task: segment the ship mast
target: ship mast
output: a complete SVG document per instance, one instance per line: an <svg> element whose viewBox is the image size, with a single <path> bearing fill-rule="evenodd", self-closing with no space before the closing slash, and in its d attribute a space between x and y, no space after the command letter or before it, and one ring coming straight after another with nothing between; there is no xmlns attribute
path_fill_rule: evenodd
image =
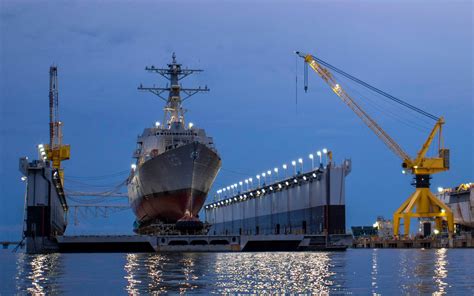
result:
<svg viewBox="0 0 474 296"><path fill-rule="evenodd" d="M196 72L201 72L204 70L194 69L182 69L181 64L177 63L175 53L172 54L172 63L168 64L168 68L155 68L153 65L144 69L150 72L158 73L170 82L170 86L166 85L166 87L144 87L141 83L137 90L149 91L166 102L166 105L164 109L164 118L163 122L167 123L167 127L169 128L173 125L178 125L185 126L185 122L184 115L185 111L182 107L182 102L194 95L200 92L208 92L209 88L206 86L203 88L199 86L198 88L184 88L180 85L179 81L188 76ZM185 94L185 98L181 98L181 91ZM164 92L168 92L168 97L163 96Z"/></svg>

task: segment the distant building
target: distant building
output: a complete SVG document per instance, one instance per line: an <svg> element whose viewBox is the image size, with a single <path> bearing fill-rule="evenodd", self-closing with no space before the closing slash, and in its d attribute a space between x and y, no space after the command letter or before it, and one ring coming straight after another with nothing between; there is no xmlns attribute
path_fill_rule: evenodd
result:
<svg viewBox="0 0 474 296"><path fill-rule="evenodd" d="M454 216L454 221L456 225L456 229L459 231L474 231L474 183L465 183L455 187L446 189L442 188L438 188L438 192L437 197L450 207L453 212Z"/></svg>
<svg viewBox="0 0 474 296"><path fill-rule="evenodd" d="M376 228L372 226L352 226L351 228L354 238L367 237L377 236L378 234L377 228Z"/></svg>
<svg viewBox="0 0 474 296"><path fill-rule="evenodd" d="M378 216L376 222L371 226L355 226L351 227L354 238L365 237L372 237L377 236L381 238L387 238L393 236L393 228L391 220L386 219L382 216Z"/></svg>
<svg viewBox="0 0 474 296"><path fill-rule="evenodd" d="M373 226L377 229L377 233L378 237L382 238L386 238L394 236L393 235L393 227L392 222L390 219L386 219L382 216L378 216L376 221Z"/></svg>

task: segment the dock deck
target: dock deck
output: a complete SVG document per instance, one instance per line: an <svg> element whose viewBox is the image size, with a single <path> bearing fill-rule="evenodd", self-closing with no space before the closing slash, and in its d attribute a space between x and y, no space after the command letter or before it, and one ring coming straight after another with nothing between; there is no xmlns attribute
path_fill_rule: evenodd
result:
<svg viewBox="0 0 474 296"><path fill-rule="evenodd" d="M340 236L330 238L330 244L326 244L326 237L321 235L203 235L172 235L160 236L138 235L85 235L83 236L58 236L56 252L65 253L117 252L218 252L263 251L297 251L320 250L345 250L350 244L350 236L338 235Z"/></svg>

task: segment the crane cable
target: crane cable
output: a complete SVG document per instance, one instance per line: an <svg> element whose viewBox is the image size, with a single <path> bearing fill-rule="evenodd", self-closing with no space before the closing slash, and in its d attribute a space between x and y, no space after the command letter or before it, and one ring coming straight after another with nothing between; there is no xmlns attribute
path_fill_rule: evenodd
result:
<svg viewBox="0 0 474 296"><path fill-rule="evenodd" d="M121 176L129 173L130 171L128 168L127 170L123 170L118 172L113 173L104 175L92 176L78 176L68 175L68 179L72 179L91 180L97 180L104 179Z"/></svg>
<svg viewBox="0 0 474 296"><path fill-rule="evenodd" d="M298 59L296 55L295 60L295 108L296 114L297 114L298 94ZM305 78L306 80L306 77Z"/></svg>
<svg viewBox="0 0 474 296"><path fill-rule="evenodd" d="M313 59L322 65L330 69L363 86L385 97L406 107L412 110L433 120L438 121L439 119L438 117L425 111L389 94L363 81L349 74L314 56L312 56Z"/></svg>
<svg viewBox="0 0 474 296"><path fill-rule="evenodd" d="M386 115L393 119L398 121L408 127L413 128L421 132L425 132L431 129L423 124L417 123L410 119L404 118L389 108L385 107L376 100L367 95L362 94L357 90L347 85L343 86L349 90L353 93L357 94L359 98L365 98L366 106ZM427 123L423 120L422 121L423 123Z"/></svg>

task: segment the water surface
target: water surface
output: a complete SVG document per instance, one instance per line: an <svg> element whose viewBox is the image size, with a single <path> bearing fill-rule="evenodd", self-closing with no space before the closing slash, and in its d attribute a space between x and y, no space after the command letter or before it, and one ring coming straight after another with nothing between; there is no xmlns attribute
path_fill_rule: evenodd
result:
<svg viewBox="0 0 474 296"><path fill-rule="evenodd" d="M474 295L474 249L449 249L427 250L403 249L398 250L378 249L351 249L346 252L254 253L195 253L161 254L156 253L142 254L66 254L28 255L4 250L0 252L1 265L0 270L0 295L43 293L50 295L67 294L137 294L184 293L188 294L261 293L347 294L354 295L381 294L389 295L402 294L437 294Z"/></svg>

